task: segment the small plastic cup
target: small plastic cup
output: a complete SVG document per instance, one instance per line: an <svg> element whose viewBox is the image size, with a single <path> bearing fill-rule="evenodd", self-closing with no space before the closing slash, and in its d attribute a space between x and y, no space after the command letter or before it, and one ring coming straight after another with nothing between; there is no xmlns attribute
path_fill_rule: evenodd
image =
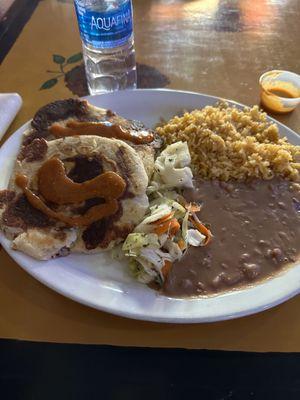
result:
<svg viewBox="0 0 300 400"><path fill-rule="evenodd" d="M279 70L273 70L265 73L260 77L259 82L261 91L260 92L261 102L263 106L273 112L280 113L288 113L294 110L300 102L300 76L297 74L292 72Z"/></svg>

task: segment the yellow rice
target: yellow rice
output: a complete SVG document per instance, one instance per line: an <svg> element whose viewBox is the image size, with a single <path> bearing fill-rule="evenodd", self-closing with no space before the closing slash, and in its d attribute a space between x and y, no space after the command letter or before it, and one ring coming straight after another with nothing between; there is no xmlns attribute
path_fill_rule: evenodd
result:
<svg viewBox="0 0 300 400"><path fill-rule="evenodd" d="M187 141L192 159L192 168L194 173L206 179L218 179L222 180L235 179L242 180L252 177L270 179L277 175L293 180L299 180L300 162L300 146L295 146L288 142L286 138L280 138L277 125L267 121L266 114L260 111L257 106L240 110L234 107L229 107L225 102L214 106L208 106L200 110L195 110L190 113L186 112L182 117L175 116L163 126L155 129L165 140L168 145L177 141Z"/></svg>

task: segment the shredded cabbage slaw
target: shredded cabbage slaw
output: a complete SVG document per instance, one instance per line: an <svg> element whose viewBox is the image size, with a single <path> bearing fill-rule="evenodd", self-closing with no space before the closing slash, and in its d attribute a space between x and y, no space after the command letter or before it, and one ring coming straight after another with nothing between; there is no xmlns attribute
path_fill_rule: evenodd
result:
<svg viewBox="0 0 300 400"><path fill-rule="evenodd" d="M153 176L147 191L150 199L149 211L139 225L135 227L134 231L128 235L122 246L122 250L125 256L129 258L129 267L133 275L142 283L149 283L154 281L162 285L171 270L173 263L181 258L189 246L203 246L208 244L212 236L209 229L201 223L196 214L201 209L200 205L193 203L186 203L184 199L179 193L180 189L193 187L193 175L189 166L191 159L187 144L183 142L178 142L166 147L156 159Z"/></svg>

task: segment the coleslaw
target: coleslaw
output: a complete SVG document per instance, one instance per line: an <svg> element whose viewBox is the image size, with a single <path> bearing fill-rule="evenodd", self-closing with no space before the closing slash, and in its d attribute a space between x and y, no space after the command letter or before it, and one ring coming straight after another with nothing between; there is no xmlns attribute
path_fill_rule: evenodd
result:
<svg viewBox="0 0 300 400"><path fill-rule="evenodd" d="M193 187L193 175L189 166L191 159L187 143L177 142L166 147L157 158L155 162L153 177L147 190L150 202L149 211L139 225L135 227L134 231L128 235L122 246L122 250L125 256L129 258L129 268L138 281L145 283L155 282L162 285L171 270L173 263L181 258L189 246L203 246L208 244L212 236L210 231L205 225L201 223L196 214L201 209L201 205L193 203L187 203L180 193L180 189Z"/></svg>

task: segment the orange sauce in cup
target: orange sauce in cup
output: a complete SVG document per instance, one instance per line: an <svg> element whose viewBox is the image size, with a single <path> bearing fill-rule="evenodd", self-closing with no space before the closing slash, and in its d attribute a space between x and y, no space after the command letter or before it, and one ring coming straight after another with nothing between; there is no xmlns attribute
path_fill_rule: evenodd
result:
<svg viewBox="0 0 300 400"><path fill-rule="evenodd" d="M295 99L300 97L300 93L299 89L289 82L285 82L278 80L274 81L261 83L261 105L266 109L276 113L288 113L292 111L296 108L297 104L289 104L288 99Z"/></svg>
<svg viewBox="0 0 300 400"><path fill-rule="evenodd" d="M274 88L269 89L269 92L279 97L288 98L295 98L298 96L295 96L289 91L283 88L278 87L274 87Z"/></svg>

